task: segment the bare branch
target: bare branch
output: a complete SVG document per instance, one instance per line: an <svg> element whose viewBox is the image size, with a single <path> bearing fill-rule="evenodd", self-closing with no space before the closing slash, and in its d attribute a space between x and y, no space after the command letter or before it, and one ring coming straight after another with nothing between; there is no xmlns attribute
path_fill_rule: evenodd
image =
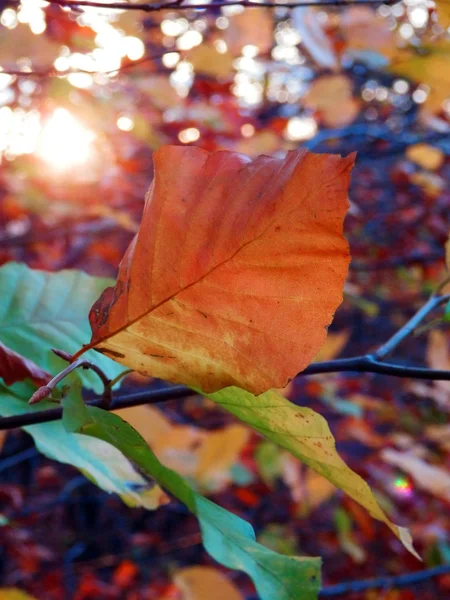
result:
<svg viewBox="0 0 450 600"><path fill-rule="evenodd" d="M290 2L286 1L279 2L271 0L264 0L261 2L257 2L250 0L214 0L210 3L206 2L200 4L184 3L184 0L174 0L167 2L158 4L152 3L141 3L133 4L126 2L118 2L104 3L100 1L90 0L48 0L49 3L58 5L62 7L79 8L87 7L91 8L142 11L148 13L166 10L208 10L216 8L221 8L225 6L241 6L245 8L259 8L263 7L272 8L292 8L314 6L319 6L340 7L352 5L369 5L394 4L398 0L308 0L304 2L294 0Z"/></svg>
<svg viewBox="0 0 450 600"><path fill-rule="evenodd" d="M83 69L73 68L62 71L58 71L54 67L38 70L26 70L28 71L1 69L0 72L3 75L8 75L20 77L41 78L53 78L57 77L62 78L74 74L105 75L113 76L141 65L144 63L160 59L164 56L165 52L160 54L149 56L145 56L137 60L128 62L116 69L105 71L95 71Z"/></svg>
<svg viewBox="0 0 450 600"><path fill-rule="evenodd" d="M443 380L450 381L450 370L439 370L422 367L413 367L389 363L382 360L385 356L391 352L419 326L429 313L450 300L450 294L444 295L434 295L387 341L383 344L372 354L320 362L309 365L298 377L327 373L351 372L372 373L397 377L430 380ZM136 393L126 394L105 402L105 394L99 399L89 402L90 405L99 406L108 410L112 410L140 405L164 402L198 394L186 386L177 386L168 386L158 390L148 390ZM39 411L0 419L0 430L4 430L27 426L34 424L58 420L62 418L62 408ZM107 377L91 361L78 361L74 364L87 368L93 368L100 375L99 370L103 376L102 380ZM111 385L108 379L104 389L111 393ZM62 378L61 376L67 369L55 377L59 382Z"/></svg>

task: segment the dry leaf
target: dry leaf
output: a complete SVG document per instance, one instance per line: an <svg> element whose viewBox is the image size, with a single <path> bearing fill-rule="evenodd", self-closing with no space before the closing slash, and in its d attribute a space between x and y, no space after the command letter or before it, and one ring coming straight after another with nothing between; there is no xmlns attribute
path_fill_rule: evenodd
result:
<svg viewBox="0 0 450 600"><path fill-rule="evenodd" d="M407 158L421 167L425 169L433 171L439 169L443 163L445 158L442 151L428 144L423 143L421 144L416 144L407 148L406 153Z"/></svg>
<svg viewBox="0 0 450 600"><path fill-rule="evenodd" d="M446 424L444 425L430 425L425 428L425 434L428 439L440 445L445 451L450 452L450 424Z"/></svg>
<svg viewBox="0 0 450 600"><path fill-rule="evenodd" d="M440 24L444 29L448 29L450 26L450 5L448 0L435 0L436 8Z"/></svg>
<svg viewBox="0 0 450 600"><path fill-rule="evenodd" d="M248 441L250 434L250 430L238 424L234 424L220 430L212 431L208 432L203 442L198 451L198 463L196 471L196 478L203 480L207 480L210 478L216 478L218 474L222 473L226 474L235 462Z"/></svg>
<svg viewBox="0 0 450 600"><path fill-rule="evenodd" d="M210 600L214 597L214 600L244 600L244 598L235 584L228 580L226 576L217 569L211 567L195 566L178 570L174 578L175 585L181 590L182 594L181 600Z"/></svg>
<svg viewBox="0 0 450 600"><path fill-rule="evenodd" d="M0 600L37 600L25 592L16 588L0 588Z"/></svg>
<svg viewBox="0 0 450 600"><path fill-rule="evenodd" d="M252 45L258 48L260 54L265 54L272 48L273 40L273 13L270 9L264 8L253 8L250 10L244 10L238 14L228 16L229 26L223 33L223 37L229 50L233 56L239 55L243 47L247 45Z"/></svg>
<svg viewBox="0 0 450 600"><path fill-rule="evenodd" d="M354 156L315 155L303 150L290 152L283 160L262 156L253 161L241 155L224 151L210 153L199 148L166 146L154 153L155 178L149 192L140 229L122 261L115 288L107 288L90 312L92 339L77 355L92 347L136 371L211 392L234 384L257 394L274 387L281 387L308 365L325 341L327 328L340 301L349 260L348 244L342 234L342 222L348 207L347 190Z"/></svg>
<svg viewBox="0 0 450 600"><path fill-rule="evenodd" d="M328 480L311 469L306 466L306 472L302 473L302 465L290 454L284 453L281 457L281 477L285 483L290 489L293 500L299 505L306 505L309 511L314 509L324 502L331 498L336 491L336 487Z"/></svg>
<svg viewBox="0 0 450 600"><path fill-rule="evenodd" d="M383 460L409 474L422 489L446 501L450 501L450 475L446 469L430 465L421 458L409 452L400 452L387 448L380 453Z"/></svg>
<svg viewBox="0 0 450 600"><path fill-rule="evenodd" d="M186 425L174 425L159 409L149 406L140 406L115 411L138 431L151 447L159 459L164 465L177 471L182 475L193 478L200 484L216 491L229 483L230 479L230 469L238 459L250 436L250 429L239 424L235 424L213 431L209 431Z"/></svg>
<svg viewBox="0 0 450 600"><path fill-rule="evenodd" d="M50 375L38 367L35 363L9 348L0 342L0 376L5 382L9 386L19 381L29 379L39 386L43 386L47 384L51 378Z"/></svg>
<svg viewBox="0 0 450 600"><path fill-rule="evenodd" d="M331 360L339 356L349 340L350 334L349 330L343 330L336 333L329 333L324 344L314 359L313 363L314 362L326 361Z"/></svg>
<svg viewBox="0 0 450 600"><path fill-rule="evenodd" d="M329 39L324 31L320 22L317 17L317 12L309 7L300 7L292 10L293 24L300 34L302 43L308 52L317 64L322 67L334 70L339 65L333 48Z"/></svg>
<svg viewBox="0 0 450 600"><path fill-rule="evenodd" d="M309 90L304 99L305 105L310 108L319 112L321 119L326 126L331 127L342 127L352 122L358 115L360 108L360 103L352 96L352 84L348 77L344 75L325 75L313 81Z"/></svg>
<svg viewBox="0 0 450 600"><path fill-rule="evenodd" d="M392 62L390 69L393 73L409 78L416 82L428 85L431 91L423 107L430 112L437 112L441 110L445 100L450 97L450 70L448 67L450 59L450 41L443 39L428 46L421 48L419 52L409 49L397 53Z"/></svg>
<svg viewBox="0 0 450 600"><path fill-rule="evenodd" d="M390 24L388 20L378 15L376 11L369 7L365 6L354 6L348 8L342 12L341 19L341 31L346 43L346 49L349 50L366 52L369 51L380 53L387 58L392 58L396 52L396 41L395 32L390 28Z"/></svg>
<svg viewBox="0 0 450 600"><path fill-rule="evenodd" d="M195 47L186 54L186 58L193 66L196 73L200 73L214 77L222 77L231 76L233 71L233 57L230 52L219 53L214 45L210 43L205 43Z"/></svg>
<svg viewBox="0 0 450 600"><path fill-rule="evenodd" d="M235 147L236 151L251 157L255 157L261 154L272 154L280 148L280 138L276 133L270 130L263 130L255 133L251 138L239 140Z"/></svg>

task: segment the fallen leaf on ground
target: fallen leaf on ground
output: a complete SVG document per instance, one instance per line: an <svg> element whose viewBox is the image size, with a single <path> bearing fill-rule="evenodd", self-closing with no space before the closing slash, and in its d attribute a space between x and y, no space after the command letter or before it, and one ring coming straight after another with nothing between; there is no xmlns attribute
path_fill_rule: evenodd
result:
<svg viewBox="0 0 450 600"><path fill-rule="evenodd" d="M175 585L181 590L182 594L181 600L210 600L212 596L217 600L245 600L243 596L234 583L228 580L226 576L217 569L211 567L195 566L178 570L174 578Z"/></svg>
<svg viewBox="0 0 450 600"><path fill-rule="evenodd" d="M334 333L335 332L328 333L327 337L324 344L312 362L318 362L331 360L339 356L346 345L350 337L350 331L346 330L344 330Z"/></svg>
<svg viewBox="0 0 450 600"><path fill-rule="evenodd" d="M152 448L158 458L164 465L177 471L183 475L194 479L202 486L217 491L227 485L231 480L230 468L236 463L250 436L250 430L242 425L234 424L212 431L204 430L193 426L173 424L162 412L156 408L148 406L140 406L116 411L120 416L137 430Z"/></svg>
<svg viewBox="0 0 450 600"><path fill-rule="evenodd" d="M273 42L273 13L270 9L264 8L252 8L252 10L245 10L237 14L228 16L229 26L223 31L223 37L231 53L236 56L240 54L243 47L247 45L252 45L257 47L260 54L264 54L271 49Z"/></svg>
<svg viewBox="0 0 450 600"><path fill-rule="evenodd" d="M346 75L325 75L318 78L313 81L309 90L304 99L305 106L318 112L323 123L328 127L342 127L354 121L358 115L360 110L360 102L353 97L351 80Z"/></svg>
<svg viewBox="0 0 450 600"><path fill-rule="evenodd" d="M211 43L203 43L187 52L186 58L193 66L196 73L200 73L214 77L225 77L233 75L233 56L227 51L223 53L218 52L215 46Z"/></svg>
<svg viewBox="0 0 450 600"><path fill-rule="evenodd" d="M439 149L427 144L424 143L420 144L416 144L407 148L406 153L407 158L416 164L425 169L433 171L439 169L442 165L445 159L443 152Z"/></svg>

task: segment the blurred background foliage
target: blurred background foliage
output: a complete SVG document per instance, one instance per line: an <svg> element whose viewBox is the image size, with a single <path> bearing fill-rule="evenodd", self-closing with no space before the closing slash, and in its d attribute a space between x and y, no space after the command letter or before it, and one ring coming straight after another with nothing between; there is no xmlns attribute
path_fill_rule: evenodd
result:
<svg viewBox="0 0 450 600"><path fill-rule="evenodd" d="M230 149L254 156L303 147L319 152L359 152L350 195L351 207L346 226L353 257L345 298L319 359L358 355L383 341L409 317L444 275L443 246L449 231L450 79L450 4L445 0L407 0L391 3L246 8L215 2L210 8L196 8L197 0L167 9L141 10L64 6L64 2L0 0L0 264L15 260L49 271L75 267L96 275L114 276L120 259L139 224L145 193L152 178L152 152L163 144L192 144L209 150ZM252 596L249 579L217 568L201 549L198 526L180 505L172 502L155 513L125 507L117 496L108 496L73 469L38 455L28 434L17 431L2 436L0 509L6 522L0 552L1 581L27 590L39 599L204 600L212 586L230 600ZM154 408L132 408L122 415L143 431L160 458L229 509L253 522L260 541L281 552L324 556L324 584L421 569L392 536L331 485L199 397ZM450 437L448 382L393 381L379 375L357 376L348 373L303 378L285 390L289 397L326 415L345 461L366 478L393 519L410 527L427 568L449 563ZM449 574L419 584L341 593L350 600L403 600L447 598L450 593ZM449 339L445 329L434 329L407 342L402 360L450 369ZM133 375L125 381L125 390L146 386L149 382Z"/></svg>

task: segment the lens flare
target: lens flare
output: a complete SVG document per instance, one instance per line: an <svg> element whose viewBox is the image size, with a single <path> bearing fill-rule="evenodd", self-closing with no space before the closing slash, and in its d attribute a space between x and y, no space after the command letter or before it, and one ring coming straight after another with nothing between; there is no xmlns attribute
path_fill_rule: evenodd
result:
<svg viewBox="0 0 450 600"><path fill-rule="evenodd" d="M413 490L412 486L408 480L402 477L398 477L395 481L394 483L394 487L397 494L408 498L412 496Z"/></svg>
<svg viewBox="0 0 450 600"><path fill-rule="evenodd" d="M43 125L37 146L36 155L55 170L61 172L66 171L74 167L86 165L94 156L93 142L96 136L90 129L86 128L84 124L74 117L70 112L63 108L57 108Z"/></svg>

